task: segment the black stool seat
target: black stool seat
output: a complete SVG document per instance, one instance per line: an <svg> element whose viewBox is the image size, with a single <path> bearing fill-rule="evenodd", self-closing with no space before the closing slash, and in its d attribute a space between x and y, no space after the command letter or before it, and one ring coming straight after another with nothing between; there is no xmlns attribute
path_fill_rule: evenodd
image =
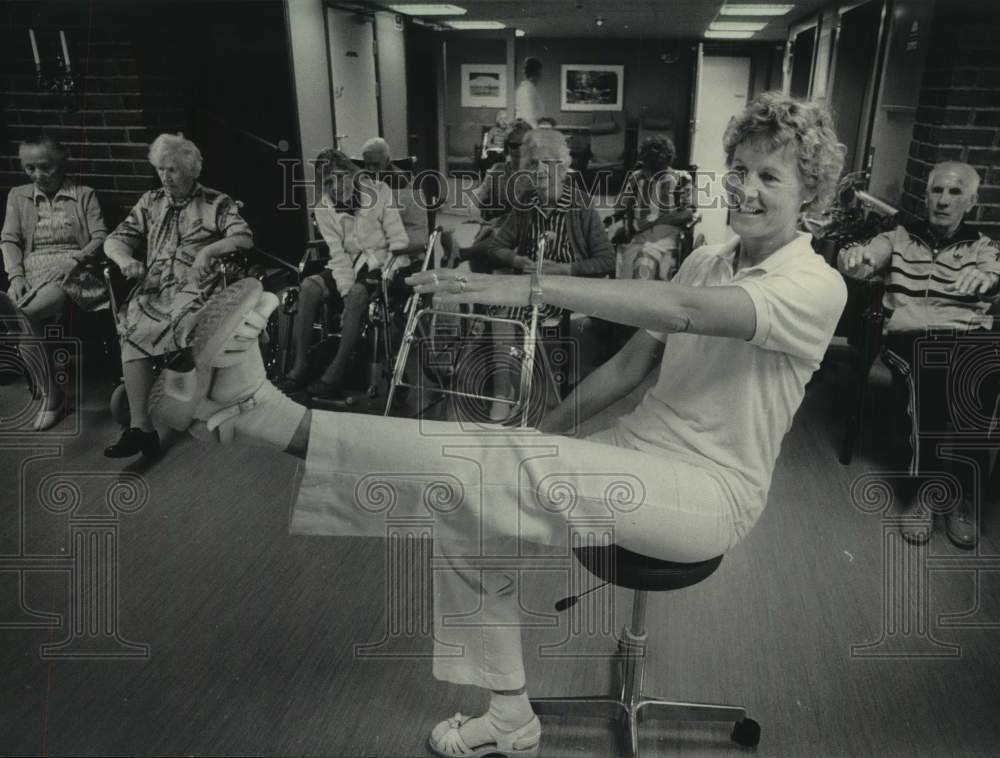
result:
<svg viewBox="0 0 1000 758"><path fill-rule="evenodd" d="M690 563L673 562L656 559L629 551L617 545L605 546L591 546L574 548L575 557L590 573L615 585L635 590L648 591L666 591L680 589L699 583L712 574L720 566L723 555L705 561Z"/></svg>

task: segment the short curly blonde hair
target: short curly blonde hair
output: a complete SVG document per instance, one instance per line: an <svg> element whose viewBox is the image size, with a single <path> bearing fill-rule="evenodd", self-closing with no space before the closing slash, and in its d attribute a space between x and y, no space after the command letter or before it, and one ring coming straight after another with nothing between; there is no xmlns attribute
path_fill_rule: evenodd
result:
<svg viewBox="0 0 1000 758"><path fill-rule="evenodd" d="M163 133L158 136L150 146L148 156L150 163L154 165L161 160L173 158L185 171L192 178L196 179L201 175L203 161L201 152L193 142L185 138L182 133L175 134Z"/></svg>
<svg viewBox="0 0 1000 758"><path fill-rule="evenodd" d="M731 165L736 147L747 142L758 143L770 151L795 143L800 176L804 186L816 195L803 209L815 212L823 210L831 201L844 164L845 146L839 142L833 126L833 119L828 109L816 103L794 99L779 92L766 92L753 99L742 112L730 121L723 139L727 165Z"/></svg>

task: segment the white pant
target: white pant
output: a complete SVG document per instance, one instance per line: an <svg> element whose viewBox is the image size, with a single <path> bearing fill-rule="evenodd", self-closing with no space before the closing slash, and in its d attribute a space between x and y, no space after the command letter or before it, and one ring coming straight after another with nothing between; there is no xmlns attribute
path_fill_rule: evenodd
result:
<svg viewBox="0 0 1000 758"><path fill-rule="evenodd" d="M291 531L296 534L388 537L388 545L401 534L431 536L445 567L434 572L435 676L448 681L499 690L518 689L525 684L521 652L516 567L519 557L547 552L566 555L574 544L612 542L632 551L659 559L692 562L719 556L737 541L731 496L707 463L675 457L661 457L622 446L621 438L613 428L583 440L495 426L411 420L313 411L306 469L291 519ZM444 619L474 615L480 624L447 624ZM504 569L481 568L494 559L503 561Z"/></svg>

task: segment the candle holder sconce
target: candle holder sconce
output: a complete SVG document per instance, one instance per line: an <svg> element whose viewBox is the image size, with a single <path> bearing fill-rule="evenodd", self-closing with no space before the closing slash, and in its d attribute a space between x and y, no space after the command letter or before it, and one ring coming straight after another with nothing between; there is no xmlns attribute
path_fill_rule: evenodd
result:
<svg viewBox="0 0 1000 758"><path fill-rule="evenodd" d="M58 54L55 59L55 72L47 73L39 62L36 66L36 88L41 92L46 92L55 95L59 98L60 105L63 110L74 111L79 108L78 87L79 83L77 75L67 67L62 56Z"/></svg>
<svg viewBox="0 0 1000 758"><path fill-rule="evenodd" d="M59 38L61 46L61 55L57 54L55 58L55 73L49 73L43 63L37 37L33 28L28 28L28 34L36 75L36 89L41 92L47 92L57 96L61 106L64 110L78 110L78 77L72 70L69 58L69 46L64 29L59 31Z"/></svg>

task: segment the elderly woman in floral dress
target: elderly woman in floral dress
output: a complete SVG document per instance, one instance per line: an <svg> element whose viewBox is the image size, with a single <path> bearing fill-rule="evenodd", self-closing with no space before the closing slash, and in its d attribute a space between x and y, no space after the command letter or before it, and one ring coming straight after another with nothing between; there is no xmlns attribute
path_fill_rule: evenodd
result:
<svg viewBox="0 0 1000 758"><path fill-rule="evenodd" d="M153 381L153 358L178 351L187 346L199 311L217 286L220 276L216 260L222 255L253 246L252 232L240 214L236 203L229 196L201 185L197 180L202 170L202 156L196 145L180 135L161 134L152 144L148 156L162 183L162 188L144 193L129 215L106 240L105 252L127 278L140 280L119 322L125 385L130 411L130 425L117 442L104 450L106 457L129 457L141 453L149 457L159 451L159 440L147 410L147 397ZM145 247L145 264L135 256Z"/></svg>

